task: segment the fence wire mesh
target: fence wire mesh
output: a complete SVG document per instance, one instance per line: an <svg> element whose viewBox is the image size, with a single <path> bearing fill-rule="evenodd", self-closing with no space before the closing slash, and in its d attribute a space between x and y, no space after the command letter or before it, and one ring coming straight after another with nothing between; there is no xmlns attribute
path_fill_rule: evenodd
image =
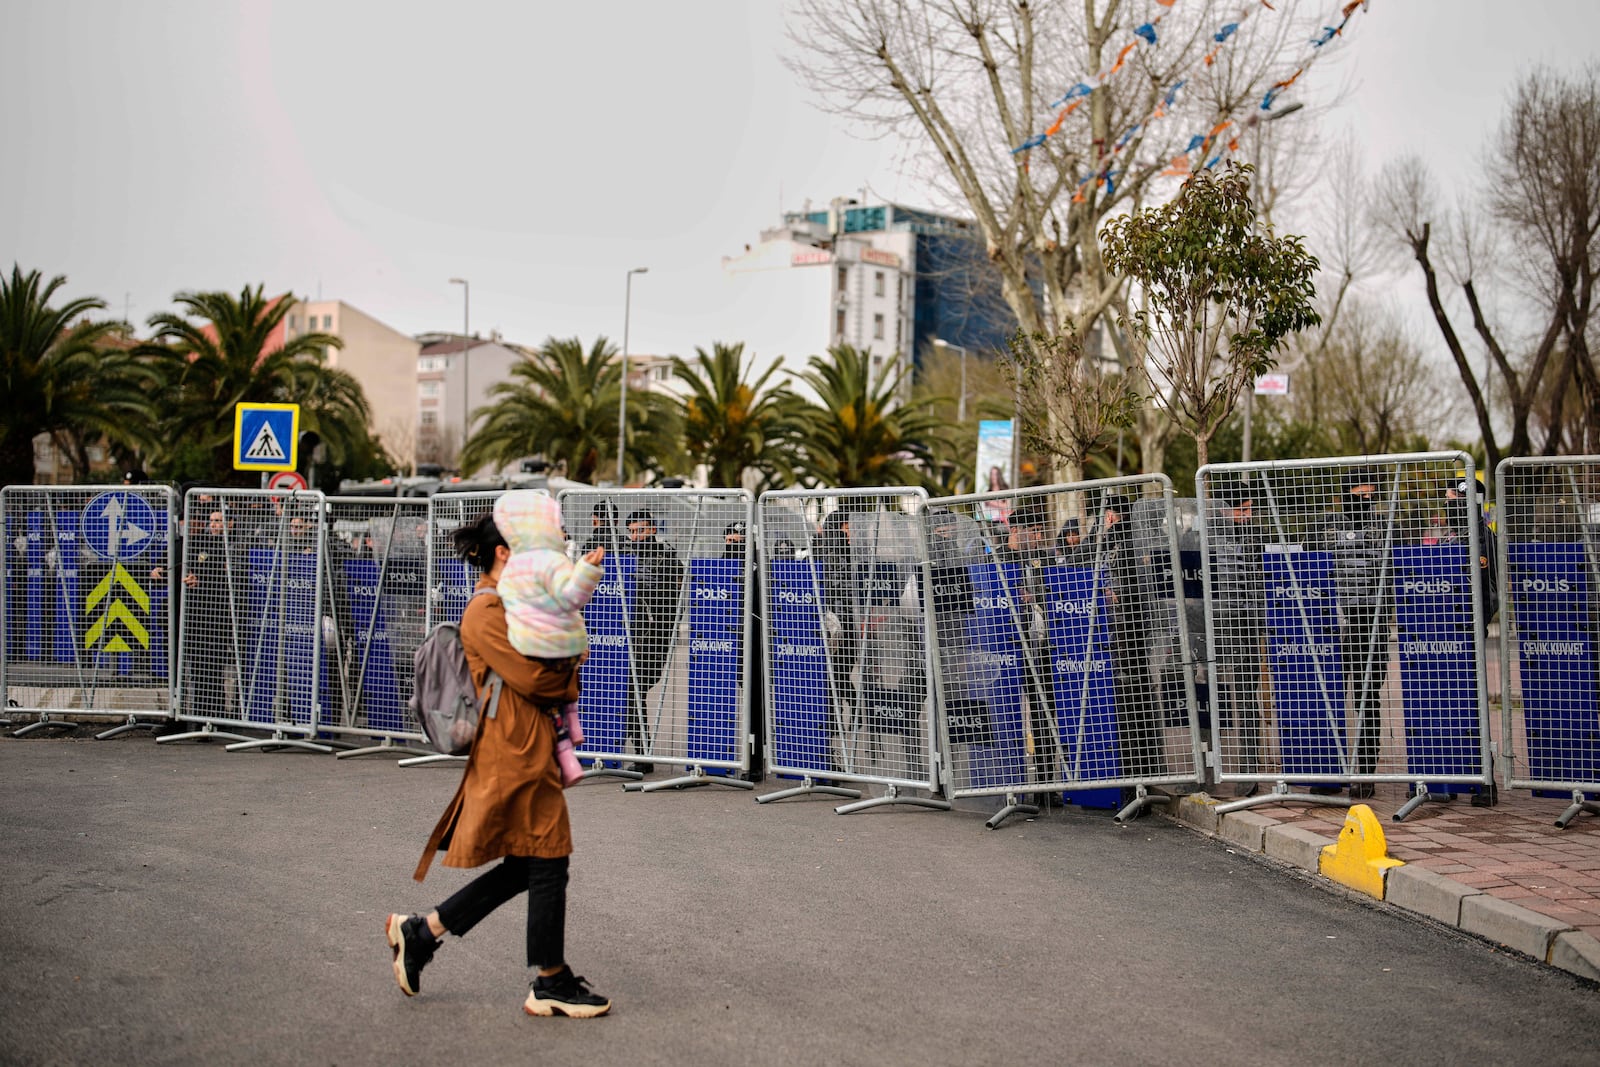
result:
<svg viewBox="0 0 1600 1067"><path fill-rule="evenodd" d="M1505 460L1497 470L1497 521L1504 602L1502 606L1502 715L1510 788L1600 792L1600 456Z"/></svg>
<svg viewBox="0 0 1600 1067"><path fill-rule="evenodd" d="M581 711L585 740L578 755L613 765L624 760L648 766L659 763L742 772L750 767L749 679L752 602L750 547L751 496L742 490L568 490L560 495L565 524L576 555L604 547L603 577L585 612L590 651L581 673Z"/></svg>
<svg viewBox="0 0 1600 1067"><path fill-rule="evenodd" d="M425 633L428 593L429 501L419 498L380 499L353 497L327 499L325 517L324 603L332 620L324 650L333 678L330 703L325 712L324 731L335 734L425 742L421 727L409 710L415 652Z"/></svg>
<svg viewBox="0 0 1600 1067"><path fill-rule="evenodd" d="M1470 456L1460 452L1290 462L1208 465L1197 474L1206 554L1205 593L1210 660L1205 680L1219 780L1284 780L1313 785L1352 784L1352 795L1368 795L1372 781L1490 783L1483 651L1493 589Z"/></svg>
<svg viewBox="0 0 1600 1067"><path fill-rule="evenodd" d="M1198 780L1199 750L1186 641L1189 620L1176 593L1179 521L1166 479L1153 476L935 499L922 514L926 529L937 688L950 796L1011 794ZM1197 539L1190 522L1184 535Z"/></svg>
<svg viewBox="0 0 1600 1067"><path fill-rule="evenodd" d="M323 496L317 492L282 492L196 488L185 496L179 596L178 708L183 719L219 726L248 727L280 734L313 735L322 726L324 710L337 704L338 682L324 648L336 625L323 595Z"/></svg>
<svg viewBox="0 0 1600 1067"><path fill-rule="evenodd" d="M4 628L0 635L0 687L11 710L47 718L54 712L80 717L169 716L172 712L172 623L175 493L163 486L7 486L0 494L5 544L3 583Z"/></svg>
<svg viewBox="0 0 1600 1067"><path fill-rule="evenodd" d="M898 488L833 492L785 491L762 494L758 511L764 555L761 568L764 605L768 771L782 775L937 789L927 628L921 595L926 558L920 516L926 493Z"/></svg>

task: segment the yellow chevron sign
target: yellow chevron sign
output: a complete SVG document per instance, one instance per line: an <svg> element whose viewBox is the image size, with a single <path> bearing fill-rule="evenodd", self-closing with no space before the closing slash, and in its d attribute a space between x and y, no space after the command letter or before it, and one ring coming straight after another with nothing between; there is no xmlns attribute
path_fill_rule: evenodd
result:
<svg viewBox="0 0 1600 1067"><path fill-rule="evenodd" d="M105 634L108 626L113 621L120 622L143 648L149 649L149 632L122 599L113 597L107 604L101 615L89 628L85 636L85 649L93 648ZM115 563L112 568L88 595L85 602L85 613L90 613L112 592L113 584L120 585L146 615L150 611L150 596L120 563ZM113 633L102 650L108 652L127 652L132 650L121 633Z"/></svg>

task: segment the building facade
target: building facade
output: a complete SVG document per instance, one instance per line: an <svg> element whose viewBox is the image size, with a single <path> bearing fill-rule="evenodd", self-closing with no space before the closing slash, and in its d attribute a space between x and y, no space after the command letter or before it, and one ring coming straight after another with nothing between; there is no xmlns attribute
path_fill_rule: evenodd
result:
<svg viewBox="0 0 1600 1067"><path fill-rule="evenodd" d="M415 363L416 400L413 409L418 462L435 463L454 468L466 435L462 428L477 429L482 420L471 415L492 401L491 388L509 379L512 367L529 354L524 348L503 341L496 332L489 339L465 338L460 334L430 333L418 336L419 348Z"/></svg>
<svg viewBox="0 0 1600 1067"><path fill-rule="evenodd" d="M936 338L979 354L1001 351L1017 323L1000 294L998 277L986 260L981 240L970 222L892 204L862 206L853 201L835 200L826 211L786 212L779 226L762 232L758 243L736 256L723 257L724 274L732 288L729 323L751 354L764 363L782 357L789 372L802 370L808 358L840 343L871 352L873 367L886 373L916 367Z"/></svg>
<svg viewBox="0 0 1600 1067"><path fill-rule="evenodd" d="M343 348L330 348L326 354L329 365L351 374L361 384L371 411L371 429L391 456L406 470L416 463L418 383L415 371L421 343L344 302L336 301L297 301L282 323L288 339L314 332L331 334L343 340Z"/></svg>

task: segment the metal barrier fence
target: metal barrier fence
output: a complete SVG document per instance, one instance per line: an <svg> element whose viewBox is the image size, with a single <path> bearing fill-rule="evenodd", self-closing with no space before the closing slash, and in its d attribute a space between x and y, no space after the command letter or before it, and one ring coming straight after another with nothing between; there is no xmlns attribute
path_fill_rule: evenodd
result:
<svg viewBox="0 0 1600 1067"><path fill-rule="evenodd" d="M293 746L328 753L332 748L311 740L325 725L325 711L336 699L335 671L324 653L326 635L334 629L330 604L323 598L324 499L321 493L195 488L184 500L184 530L179 586L179 649L176 667L177 717L201 725L199 730L156 738L159 743L221 736L236 739L229 751ZM269 732L268 738L229 732L238 728Z"/></svg>
<svg viewBox="0 0 1600 1067"><path fill-rule="evenodd" d="M1135 787L1139 796L1119 817L1151 801L1146 785L1199 781L1201 764L1186 615L1181 594L1178 515L1168 479L1155 475L935 499L922 514L927 538L935 688L949 797L1006 795L1008 804L987 823L993 828L1011 814L1039 810L1021 799L1027 793L1116 790L1105 799L1120 805L1122 788Z"/></svg>
<svg viewBox="0 0 1600 1067"><path fill-rule="evenodd" d="M1476 502L1459 494L1475 482L1471 456L1453 452L1264 463L1211 464L1199 470L1196 481L1203 514L1212 742L1219 781L1277 783L1272 794L1222 805L1224 811L1272 801L1345 804L1346 799L1290 792L1291 781L1328 795L1347 785L1351 797L1370 796L1374 781L1410 782L1413 799L1395 816L1402 819L1429 795L1429 783L1450 783L1482 794L1492 783L1483 652L1488 606Z"/></svg>
<svg viewBox="0 0 1600 1067"><path fill-rule="evenodd" d="M173 562L175 493L164 486L7 486L0 493L0 512L4 522L5 557L0 586L5 621L0 629L0 689L11 712L37 715L36 721L16 731L18 737L48 727L73 727L73 722L55 716L123 718L125 724L97 735L104 738L141 726L154 726L172 716L172 596L169 580Z"/></svg>
<svg viewBox="0 0 1600 1067"><path fill-rule="evenodd" d="M325 616L332 619L323 650L333 676L328 706L324 710L323 732L339 736L374 739L379 743L339 751L339 759L368 754L429 754L422 726L409 711L415 651L425 635L428 598L429 507L426 498L327 498L326 502L323 564Z"/></svg>
<svg viewBox="0 0 1600 1067"><path fill-rule="evenodd" d="M1570 798L1570 804L1555 822L1564 828L1581 811L1600 814L1594 795L1600 793L1600 519L1600 456L1504 460L1497 469L1499 567L1502 577L1502 747L1508 788L1530 788L1542 796Z"/></svg>
<svg viewBox="0 0 1600 1067"><path fill-rule="evenodd" d="M918 788L936 795L940 790L928 663L930 620L918 596L927 575L927 554L918 515L928 496L919 489L887 488L848 491L785 491L764 493L759 500L759 525L762 542L763 638L766 664L767 768L770 773L801 778L801 785L757 798L764 803L812 791L859 799L860 791L817 781L878 783L887 787L886 795L837 807L839 813L896 803L948 809L944 798L902 795L901 788Z"/></svg>
<svg viewBox="0 0 1600 1067"><path fill-rule="evenodd" d="M628 782L629 790L646 791L709 784L754 788L741 776L750 770L750 620L753 608L749 538L752 515L752 496L743 490L567 490L559 495L565 523L578 554L604 547L603 579L585 611L590 651L582 670L581 714L585 738L577 754L591 763L590 773L638 779L657 762L684 766L688 775L642 784Z"/></svg>

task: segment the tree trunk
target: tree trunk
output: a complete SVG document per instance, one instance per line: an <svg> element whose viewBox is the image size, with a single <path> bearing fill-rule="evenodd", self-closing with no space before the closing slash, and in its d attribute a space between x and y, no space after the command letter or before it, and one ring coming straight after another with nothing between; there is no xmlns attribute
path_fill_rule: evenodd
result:
<svg viewBox="0 0 1600 1067"><path fill-rule="evenodd" d="M34 450L32 438L12 433L0 442L0 485L16 485L33 484L35 480L34 457Z"/></svg>

